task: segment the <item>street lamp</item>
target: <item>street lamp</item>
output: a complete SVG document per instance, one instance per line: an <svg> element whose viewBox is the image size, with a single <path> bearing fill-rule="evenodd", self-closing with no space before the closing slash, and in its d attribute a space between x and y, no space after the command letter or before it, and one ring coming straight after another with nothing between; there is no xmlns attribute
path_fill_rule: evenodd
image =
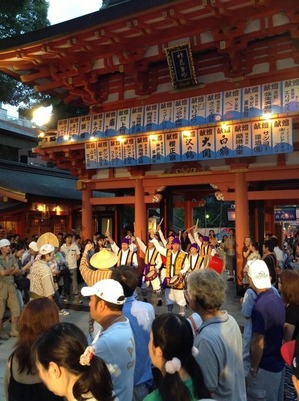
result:
<svg viewBox="0 0 299 401"><path fill-rule="evenodd" d="M33 116L32 121L36 126L41 127L48 123L52 115L52 105L48 106L50 107L45 107L41 106L37 108L33 111Z"/></svg>
<svg viewBox="0 0 299 401"><path fill-rule="evenodd" d="M209 218L210 217L209 214L205 214L205 230L207 227L207 221Z"/></svg>

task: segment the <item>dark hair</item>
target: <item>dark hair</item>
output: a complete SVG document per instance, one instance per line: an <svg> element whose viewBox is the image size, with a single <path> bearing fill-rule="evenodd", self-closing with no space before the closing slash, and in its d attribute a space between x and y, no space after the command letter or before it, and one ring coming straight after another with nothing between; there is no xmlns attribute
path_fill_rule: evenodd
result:
<svg viewBox="0 0 299 401"><path fill-rule="evenodd" d="M192 379L195 397L199 399L206 398L210 398L210 394L204 382L201 369L192 354L193 340L194 339L191 327L187 320L182 316L175 314L162 314L156 317L152 325L153 345L161 348L165 360L168 361L175 357L181 361L181 365ZM191 401L191 395L181 379L178 373L170 374L166 372L159 383L159 390L163 401Z"/></svg>
<svg viewBox="0 0 299 401"><path fill-rule="evenodd" d="M99 401L110 401L114 400L111 376L105 363L100 357L94 356L91 358L89 366L80 364L80 357L84 352L88 344L84 333L75 325L71 323L59 323L52 327L41 337L37 341L34 346L34 355L36 360L47 370L51 361L60 366L62 366L71 373L78 376L77 380L74 384L72 390L74 398L79 401L85 401L87 393L91 393L94 398Z"/></svg>
<svg viewBox="0 0 299 401"><path fill-rule="evenodd" d="M251 247L252 245L257 251L259 249L259 245L257 241L256 243L256 241L252 239L251 243Z"/></svg>
<svg viewBox="0 0 299 401"><path fill-rule="evenodd" d="M283 297L283 299L284 303L289 304L294 304L299 305L299 290L298 292L299 284L299 272L298 270L294 270L286 269L281 272L280 275L281 286L280 290Z"/></svg>
<svg viewBox="0 0 299 401"><path fill-rule="evenodd" d="M23 308L19 322L19 334L14 353L14 356L18 362L19 368L19 373L26 372L26 374L33 374L36 372L31 350L32 346L37 339L53 325L59 323L59 310L55 302L45 297L30 300Z"/></svg>
<svg viewBox="0 0 299 401"><path fill-rule="evenodd" d="M20 250L25 250L26 248L25 243L23 242L19 242L19 244L18 242L14 248L14 252L16 252Z"/></svg>
<svg viewBox="0 0 299 401"><path fill-rule="evenodd" d="M114 269L112 272L111 278L117 281L122 285L124 292L125 297L129 297L132 296L135 290L138 285L138 276L136 271L133 267L129 266L122 265Z"/></svg>
<svg viewBox="0 0 299 401"><path fill-rule="evenodd" d="M272 242L274 246L274 247L278 246L278 241L277 237L273 236L269 239L272 241Z"/></svg>
<svg viewBox="0 0 299 401"><path fill-rule="evenodd" d="M270 252L273 252L274 250L274 244L272 240L265 240L264 242L264 246L269 249Z"/></svg>

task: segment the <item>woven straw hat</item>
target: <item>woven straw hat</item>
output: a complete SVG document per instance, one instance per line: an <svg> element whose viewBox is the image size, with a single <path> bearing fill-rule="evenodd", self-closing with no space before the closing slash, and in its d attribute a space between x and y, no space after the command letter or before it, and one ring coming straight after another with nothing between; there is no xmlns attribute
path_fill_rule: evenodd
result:
<svg viewBox="0 0 299 401"><path fill-rule="evenodd" d="M46 232L39 237L37 241L37 246L39 250L43 245L48 244L50 244L54 246L55 247L59 247L59 241L55 234L54 234L50 232Z"/></svg>
<svg viewBox="0 0 299 401"><path fill-rule="evenodd" d="M117 262L118 258L116 254L107 249L103 249L93 255L90 260L90 263L94 268L103 270L108 269L114 266Z"/></svg>

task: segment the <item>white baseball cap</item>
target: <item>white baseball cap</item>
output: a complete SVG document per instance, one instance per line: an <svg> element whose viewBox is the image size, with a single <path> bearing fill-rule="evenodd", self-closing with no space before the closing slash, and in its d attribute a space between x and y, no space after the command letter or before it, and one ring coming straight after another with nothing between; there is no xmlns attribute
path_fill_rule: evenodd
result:
<svg viewBox="0 0 299 401"><path fill-rule="evenodd" d="M248 274L248 275L251 279L254 285L257 289L267 289L271 288L271 280L268 267L267 267L266 263L262 260L255 260L249 265Z"/></svg>
<svg viewBox="0 0 299 401"><path fill-rule="evenodd" d="M42 246L39 250L39 254L41 255L45 255L50 253L54 251L54 249L55 249L53 245L49 244L46 244Z"/></svg>
<svg viewBox="0 0 299 401"><path fill-rule="evenodd" d="M32 241L31 243L30 241L29 248L31 248L34 252L38 252L39 250L39 249L36 242L35 241Z"/></svg>
<svg viewBox="0 0 299 401"><path fill-rule="evenodd" d="M1 239L0 242L0 248L7 246L10 246L10 241L6 239Z"/></svg>
<svg viewBox="0 0 299 401"><path fill-rule="evenodd" d="M81 290L81 294L84 296L89 296L96 295L101 299L105 301L113 304L120 305L124 304L126 297L125 299L123 288L119 282L115 280L111 279L105 279L98 282L91 287L83 287Z"/></svg>

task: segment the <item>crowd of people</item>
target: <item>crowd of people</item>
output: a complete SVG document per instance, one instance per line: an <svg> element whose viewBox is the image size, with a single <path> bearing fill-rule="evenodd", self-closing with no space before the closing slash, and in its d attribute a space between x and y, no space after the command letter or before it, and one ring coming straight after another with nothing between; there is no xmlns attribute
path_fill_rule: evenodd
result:
<svg viewBox="0 0 299 401"><path fill-rule="evenodd" d="M234 228L219 242L211 229L208 236L202 235L196 226L177 234L171 229L165 237L159 225L156 232L150 232L146 244L133 231L128 231L118 246L107 229L105 235L96 233L94 237L83 242L79 236L46 233L43 242L38 237L27 243L17 237L0 239L0 290L1 312L0 340L17 337L15 347L7 362L4 383L6 401L65 399L69 401L143 401L191 401L204 400L243 401L296 401L299 379L297 361L299 345L299 272L296 268L299 245L299 233L280 247L277 238L271 234L266 234L262 247L249 236L244 239L243 258L243 282L244 296L240 301L245 323L243 335L235 319L221 308L225 301L228 281L234 280L236 265L236 237ZM84 333L72 323L59 323L59 316L69 314L61 305L70 302L81 304L83 296L89 299L90 321L88 333ZM8 334L2 328L2 320L6 307L10 313L10 330ZM156 315L153 303L159 308L165 302L168 312ZM80 290L78 274L86 284ZM292 358L288 357L291 342ZM145 262L140 264L140 254ZM174 313L175 304L179 314Z"/></svg>

